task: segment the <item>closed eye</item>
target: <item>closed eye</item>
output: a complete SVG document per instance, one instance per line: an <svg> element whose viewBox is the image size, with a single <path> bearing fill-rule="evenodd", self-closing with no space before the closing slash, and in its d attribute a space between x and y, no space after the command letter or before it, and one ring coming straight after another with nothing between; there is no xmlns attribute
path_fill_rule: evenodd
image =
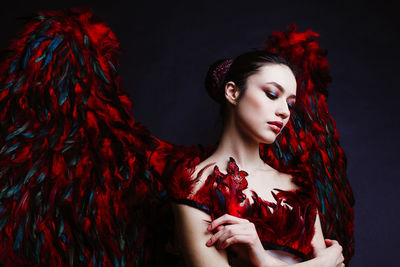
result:
<svg viewBox="0 0 400 267"><path fill-rule="evenodd" d="M268 97L273 100L277 99L278 97L276 93L267 91L265 92Z"/></svg>

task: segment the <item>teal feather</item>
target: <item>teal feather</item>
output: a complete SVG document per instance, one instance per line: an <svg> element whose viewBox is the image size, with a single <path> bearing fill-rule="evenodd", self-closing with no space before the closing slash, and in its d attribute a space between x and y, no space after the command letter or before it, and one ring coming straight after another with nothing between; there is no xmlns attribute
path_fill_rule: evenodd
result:
<svg viewBox="0 0 400 267"><path fill-rule="evenodd" d="M0 92L3 91L7 90L8 89L13 86L14 82L12 81L10 82L4 87L0 90Z"/></svg>
<svg viewBox="0 0 400 267"><path fill-rule="evenodd" d="M42 182L46 175L43 171L38 177L37 180L38 183Z"/></svg>
<svg viewBox="0 0 400 267"><path fill-rule="evenodd" d="M71 158L68 164L68 166L72 167L76 165L79 161L80 160L80 156L76 154L74 154Z"/></svg>
<svg viewBox="0 0 400 267"><path fill-rule="evenodd" d="M57 236L60 237L61 237L61 236L64 232L64 224L63 220L60 220L60 223Z"/></svg>
<svg viewBox="0 0 400 267"><path fill-rule="evenodd" d="M322 214L326 214L326 207L324 199L324 193L323 195L324 185L323 186L320 180L316 180L316 182L315 183L318 189L317 191L318 193L318 199L321 204L321 212Z"/></svg>
<svg viewBox="0 0 400 267"><path fill-rule="evenodd" d="M12 131L7 137L6 135L5 141L8 141L12 139L16 136L20 134L25 131L28 126L29 126L30 122L26 122L23 126L17 129Z"/></svg>
<svg viewBox="0 0 400 267"><path fill-rule="evenodd" d="M44 69L52 59L53 57L53 52L57 47L63 40L63 36L61 35L59 35L55 37L49 45L45 53L44 53L39 61L43 59L42 57L45 56L45 61L41 68L42 69Z"/></svg>
<svg viewBox="0 0 400 267"><path fill-rule="evenodd" d="M40 159L39 161L35 162L35 163L32 167L28 172L24 179L24 184L23 182L24 186L36 172L41 163L42 163Z"/></svg>
<svg viewBox="0 0 400 267"><path fill-rule="evenodd" d="M89 39L87 35L85 33L84 37L83 41L84 39L84 46L85 48L89 48Z"/></svg>
<svg viewBox="0 0 400 267"><path fill-rule="evenodd" d="M14 93L18 92L21 86L25 81L26 77L26 73L25 75L21 76L15 86L13 90L13 94Z"/></svg>
<svg viewBox="0 0 400 267"><path fill-rule="evenodd" d="M74 146L72 145L74 144L71 144L64 146L61 150L60 149L61 153L65 153L67 151Z"/></svg>
<svg viewBox="0 0 400 267"><path fill-rule="evenodd" d="M23 65L23 69L25 69L30 58L31 50L29 47L27 47L24 58Z"/></svg>
<svg viewBox="0 0 400 267"><path fill-rule="evenodd" d="M36 136L32 133L30 132L29 132L25 133L22 134L22 135L27 138L32 138Z"/></svg>
<svg viewBox="0 0 400 267"><path fill-rule="evenodd" d="M42 66L41 65L41 69L44 69L46 67L53 57L53 53L50 51L49 50L46 54L45 60Z"/></svg>
<svg viewBox="0 0 400 267"><path fill-rule="evenodd" d="M85 64L84 59L79 51L76 46L74 42L73 42L71 43L70 43L72 50L73 53L76 59L80 64L82 66L86 65Z"/></svg>
<svg viewBox="0 0 400 267"><path fill-rule="evenodd" d="M44 41L51 38L51 36L45 36L41 37L35 40L35 42L33 44L31 49L33 50L34 49L37 47Z"/></svg>
<svg viewBox="0 0 400 267"><path fill-rule="evenodd" d="M22 241L22 237L23 233L22 225L20 225L17 232L16 237L15 235L14 248L15 250L19 249Z"/></svg>
<svg viewBox="0 0 400 267"><path fill-rule="evenodd" d="M17 142L11 146L7 148L7 145L6 145L0 150L0 154L5 153L3 154L7 155L16 150L21 146L21 143ZM3 151L4 149L4 153Z"/></svg>
<svg viewBox="0 0 400 267"><path fill-rule="evenodd" d="M91 57L92 64L94 68L95 73L101 77L104 81L105 82L108 84L109 84L109 82L104 73L101 67L96 59L92 59Z"/></svg>
<svg viewBox="0 0 400 267"><path fill-rule="evenodd" d="M116 256L114 255L113 254L114 261L114 265L115 267L119 267L119 262Z"/></svg>
<svg viewBox="0 0 400 267"><path fill-rule="evenodd" d="M63 40L64 39L62 35L57 35L52 41L49 45L49 48L52 53Z"/></svg>
<svg viewBox="0 0 400 267"><path fill-rule="evenodd" d="M88 207L90 205L93 199L94 193L94 192L92 189L89 196Z"/></svg>
<svg viewBox="0 0 400 267"><path fill-rule="evenodd" d="M117 73L117 69L116 68L112 62L108 60L108 62L112 70L116 73Z"/></svg>
<svg viewBox="0 0 400 267"><path fill-rule="evenodd" d="M315 114L315 107L313 101L313 96L310 95L309 97L311 109L314 114Z"/></svg>
<svg viewBox="0 0 400 267"><path fill-rule="evenodd" d="M19 61L18 57L17 59L14 60L11 64L9 68L9 74L12 74L14 72Z"/></svg>
<svg viewBox="0 0 400 267"><path fill-rule="evenodd" d="M121 258L121 266L124 267L126 264L125 255L122 255Z"/></svg>
<svg viewBox="0 0 400 267"><path fill-rule="evenodd" d="M35 63L37 63L44 59L44 57L45 59L47 55L45 51L44 53L35 60Z"/></svg>
<svg viewBox="0 0 400 267"><path fill-rule="evenodd" d="M62 106L64 102L65 102L68 97L68 91L69 90L66 89L62 90L62 91L59 97L59 101L58 102L59 106Z"/></svg>
<svg viewBox="0 0 400 267"><path fill-rule="evenodd" d="M129 179L129 171L125 168L126 167L122 165L118 170L118 171L121 175L123 177L126 179Z"/></svg>

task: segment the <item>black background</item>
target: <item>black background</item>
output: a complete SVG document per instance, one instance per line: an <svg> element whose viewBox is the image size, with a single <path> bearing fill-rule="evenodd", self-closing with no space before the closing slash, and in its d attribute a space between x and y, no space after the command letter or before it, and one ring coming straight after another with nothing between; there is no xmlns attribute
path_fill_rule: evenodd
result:
<svg viewBox="0 0 400 267"><path fill-rule="evenodd" d="M178 144L213 144L218 138L218 109L203 89L203 80L209 64L222 57L232 57L251 48L263 46L263 39L275 30L284 30L287 25L295 22L301 31L312 29L320 34L320 46L327 49L333 81L329 89L328 105L336 121L342 144L348 158L348 175L356 197L355 217L356 251L350 266L399 266L399 217L400 173L398 165L400 147L399 134L400 119L398 104L400 96L399 75L400 45L399 38L399 15L395 6L386 1L367 2L283 1L206 1L57 1L9 1L0 5L0 46L4 48L22 26L22 21L16 19L40 10L48 10L79 6L90 7L106 21L116 34L124 52L119 70L126 90L130 92L134 105L134 114L137 120L147 125L155 136Z"/></svg>

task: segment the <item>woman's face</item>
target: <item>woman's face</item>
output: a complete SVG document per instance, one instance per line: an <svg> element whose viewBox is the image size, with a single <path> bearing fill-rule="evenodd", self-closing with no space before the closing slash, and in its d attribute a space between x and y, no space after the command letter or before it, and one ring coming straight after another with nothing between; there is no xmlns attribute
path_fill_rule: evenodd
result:
<svg viewBox="0 0 400 267"><path fill-rule="evenodd" d="M290 68L282 64L268 64L261 67L258 72L248 77L247 82L247 87L243 94L239 99L233 111L234 112L236 121L241 131L250 138L260 143L270 144L274 142L277 136L288 122L291 108L294 104L296 99L296 80Z"/></svg>

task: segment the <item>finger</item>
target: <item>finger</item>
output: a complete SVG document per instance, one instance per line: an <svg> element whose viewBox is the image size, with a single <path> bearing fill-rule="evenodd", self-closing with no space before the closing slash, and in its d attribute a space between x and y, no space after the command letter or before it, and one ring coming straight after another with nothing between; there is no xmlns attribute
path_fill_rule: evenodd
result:
<svg viewBox="0 0 400 267"><path fill-rule="evenodd" d="M228 214L224 214L224 215L214 220L209 224L208 229L208 230L212 230L219 226L219 225L228 224L232 224L248 222L248 220L247 220L233 216Z"/></svg>
<svg viewBox="0 0 400 267"><path fill-rule="evenodd" d="M344 259L344 257L342 253L339 260L340 263L343 263Z"/></svg>
<svg viewBox="0 0 400 267"><path fill-rule="evenodd" d="M224 234L224 229L221 230L213 234L210 238L206 243L207 246L211 246L215 244L215 242L219 239L222 234ZM225 228L224 226L223 228Z"/></svg>
<svg viewBox="0 0 400 267"><path fill-rule="evenodd" d="M248 242L248 238L250 238L246 235L235 235L233 236L232 236L223 241L220 246L221 249L224 249L232 245L237 244L247 244Z"/></svg>
<svg viewBox="0 0 400 267"><path fill-rule="evenodd" d="M218 231L217 232L222 230L225 226L224 225L220 225L214 229L216 230L214 231Z"/></svg>
<svg viewBox="0 0 400 267"><path fill-rule="evenodd" d="M240 218L227 214L224 215L212 221L209 225L207 229L207 230L211 231L213 230L220 225L227 224L245 223L249 221L248 220Z"/></svg>
<svg viewBox="0 0 400 267"><path fill-rule="evenodd" d="M222 229L214 234L207 242L206 245L209 246L215 245L218 248L220 248L221 244L227 239L235 235L247 235L251 236L252 233L250 228L249 225L243 224L235 224L233 225L221 226Z"/></svg>
<svg viewBox="0 0 400 267"><path fill-rule="evenodd" d="M338 267L342 266L344 259L343 254L339 254L341 255L337 257L336 262L336 266Z"/></svg>
<svg viewBox="0 0 400 267"><path fill-rule="evenodd" d="M233 225L231 225L225 226L221 225L216 228L219 228L220 230L213 234L207 242L206 244L207 246L211 246L215 244L221 237L223 235L227 233L227 232L231 232L232 230Z"/></svg>
<svg viewBox="0 0 400 267"><path fill-rule="evenodd" d="M217 249L222 249L227 247L223 245L227 239L234 237L235 235L232 230L230 231L224 231L224 232L218 239L215 243L215 245Z"/></svg>

